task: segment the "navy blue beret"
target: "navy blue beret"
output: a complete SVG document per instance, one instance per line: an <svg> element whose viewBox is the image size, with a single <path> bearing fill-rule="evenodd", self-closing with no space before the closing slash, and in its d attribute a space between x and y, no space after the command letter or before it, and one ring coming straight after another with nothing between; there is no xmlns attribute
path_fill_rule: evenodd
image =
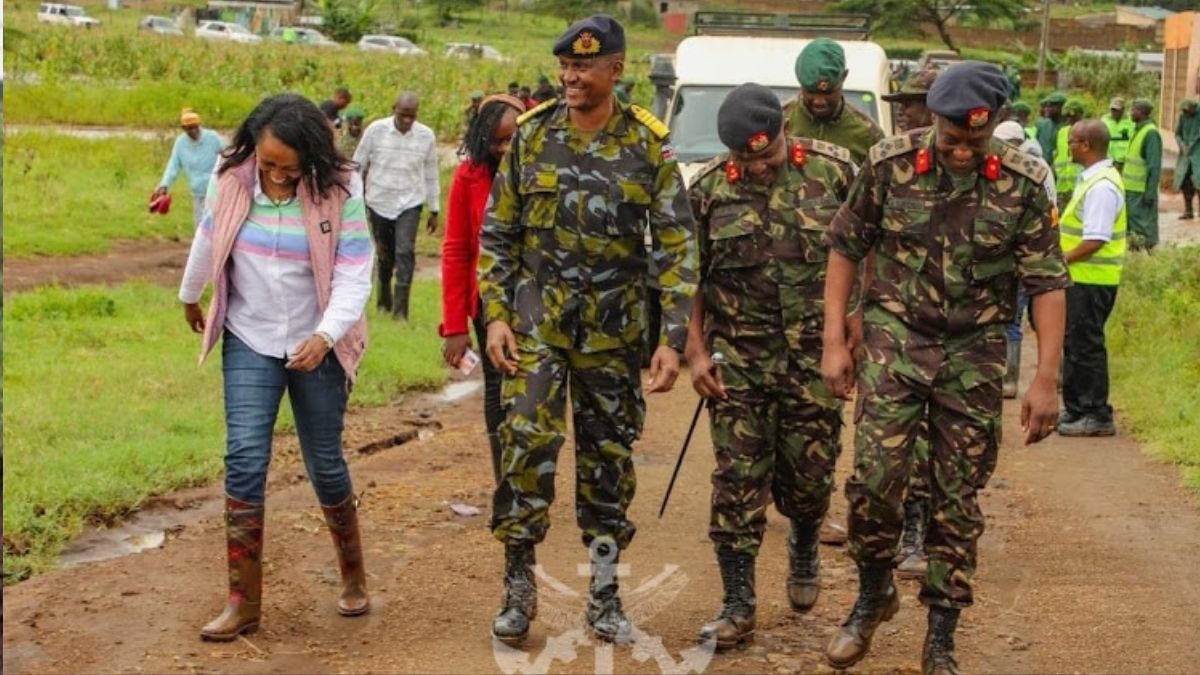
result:
<svg viewBox="0 0 1200 675"><path fill-rule="evenodd" d="M718 134L723 144L731 150L746 153L756 153L762 151L781 131L783 120L782 108L777 95L770 89L757 83L747 83L739 86L729 93L719 108L717 119Z"/></svg>
<svg viewBox="0 0 1200 675"><path fill-rule="evenodd" d="M572 24L556 41L553 48L553 55L574 58L588 58L624 52L626 47L624 29L620 23L608 15L598 14L580 20Z"/></svg>
<svg viewBox="0 0 1200 675"><path fill-rule="evenodd" d="M978 61L964 61L949 68L939 75L930 88L926 100L927 108L955 125L968 129L978 129L986 126L995 119L997 114L1007 100L1009 93L1009 80L996 65Z"/></svg>

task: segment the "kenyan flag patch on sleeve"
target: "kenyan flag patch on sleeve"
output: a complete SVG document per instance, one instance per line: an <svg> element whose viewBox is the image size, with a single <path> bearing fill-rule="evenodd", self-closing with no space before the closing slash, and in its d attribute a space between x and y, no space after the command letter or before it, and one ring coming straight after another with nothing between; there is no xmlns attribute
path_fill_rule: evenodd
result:
<svg viewBox="0 0 1200 675"><path fill-rule="evenodd" d="M669 144L664 144L662 147L662 158L665 163L673 163L677 161L677 154L675 148Z"/></svg>

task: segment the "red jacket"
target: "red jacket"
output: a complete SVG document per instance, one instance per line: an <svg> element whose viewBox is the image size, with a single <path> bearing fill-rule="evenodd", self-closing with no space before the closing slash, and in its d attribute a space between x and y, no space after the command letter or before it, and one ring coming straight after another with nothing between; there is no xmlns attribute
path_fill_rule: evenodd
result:
<svg viewBox="0 0 1200 675"><path fill-rule="evenodd" d="M480 248L480 234L494 174L491 167L466 159L459 164L454 174L448 196L446 229L442 249L442 276L443 320L438 333L443 337L468 333L469 319L475 315L479 300L477 270Z"/></svg>

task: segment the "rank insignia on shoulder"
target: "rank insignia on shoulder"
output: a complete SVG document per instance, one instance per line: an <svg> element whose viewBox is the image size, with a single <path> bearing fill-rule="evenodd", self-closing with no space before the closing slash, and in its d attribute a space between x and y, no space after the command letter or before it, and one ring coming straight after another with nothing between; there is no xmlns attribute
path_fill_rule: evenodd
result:
<svg viewBox="0 0 1200 675"><path fill-rule="evenodd" d="M803 144L799 142L794 142L791 148L790 157L792 164L798 167L802 167L805 165L807 157L807 151Z"/></svg>
<svg viewBox="0 0 1200 675"><path fill-rule="evenodd" d="M1001 161L999 156L993 154L987 156L984 162L983 174L986 179L993 182L1000 178Z"/></svg>
<svg viewBox="0 0 1200 675"><path fill-rule="evenodd" d="M734 184L740 182L742 174L740 167L734 162L731 160L726 162L725 169L726 178L729 183Z"/></svg>
<svg viewBox="0 0 1200 675"><path fill-rule="evenodd" d="M917 151L915 166L915 171L917 175L922 175L929 172L932 168L932 151L928 148L923 148Z"/></svg>

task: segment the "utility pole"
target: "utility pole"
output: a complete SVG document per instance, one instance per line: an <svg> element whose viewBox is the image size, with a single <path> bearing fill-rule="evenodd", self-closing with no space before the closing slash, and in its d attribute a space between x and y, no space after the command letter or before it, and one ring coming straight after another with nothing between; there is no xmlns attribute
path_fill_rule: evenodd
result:
<svg viewBox="0 0 1200 675"><path fill-rule="evenodd" d="M1050 7L1050 0L1043 0L1043 21L1040 40L1038 63L1037 88L1042 88L1044 84L1045 74L1045 66L1046 58L1049 47Z"/></svg>

